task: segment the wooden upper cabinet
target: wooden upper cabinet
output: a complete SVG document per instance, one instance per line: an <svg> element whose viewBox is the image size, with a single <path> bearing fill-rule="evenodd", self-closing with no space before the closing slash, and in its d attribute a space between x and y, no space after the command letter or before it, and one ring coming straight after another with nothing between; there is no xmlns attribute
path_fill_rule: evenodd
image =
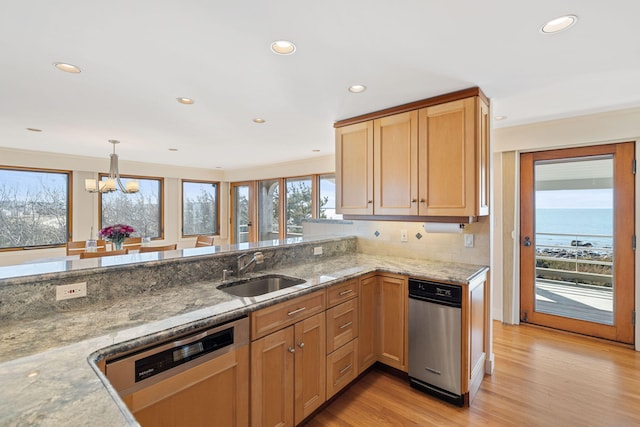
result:
<svg viewBox="0 0 640 427"><path fill-rule="evenodd" d="M336 145L337 211L345 215L364 216L370 215L414 217L475 217L489 214L489 168L490 146L489 107L481 90L475 88L377 112L336 123Z"/></svg>
<svg viewBox="0 0 640 427"><path fill-rule="evenodd" d="M378 119L373 121L374 133L374 215L418 215L418 209L417 199L418 193L418 111L411 111Z"/></svg>
<svg viewBox="0 0 640 427"><path fill-rule="evenodd" d="M343 214L362 215L373 215L373 209L373 122L360 123L336 129L336 173L337 183L336 194L337 202L336 211Z"/></svg>
<svg viewBox="0 0 640 427"><path fill-rule="evenodd" d="M475 173L476 169L475 156L475 97L421 109L419 114L420 189L420 200L419 214L427 216L476 216L475 201Z"/></svg>

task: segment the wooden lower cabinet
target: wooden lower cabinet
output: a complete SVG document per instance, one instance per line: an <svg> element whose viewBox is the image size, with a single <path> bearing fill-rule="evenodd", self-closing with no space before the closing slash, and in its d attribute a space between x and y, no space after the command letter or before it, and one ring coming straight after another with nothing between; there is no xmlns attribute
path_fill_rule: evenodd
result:
<svg viewBox="0 0 640 427"><path fill-rule="evenodd" d="M297 425L326 401L325 376L325 369L326 359L325 354L326 344L325 313L320 313L294 325L295 345L296 349L295 353L294 386L295 391L294 408L294 420Z"/></svg>
<svg viewBox="0 0 640 427"><path fill-rule="evenodd" d="M323 312L298 322L294 325L270 334L251 343L251 425L256 426L290 426L298 423L320 406L326 400L325 383L325 348L326 344L325 313Z"/></svg>
<svg viewBox="0 0 640 427"><path fill-rule="evenodd" d="M485 374L485 364L487 356L487 336L488 326L486 318L488 312L487 277L483 275L472 281L469 285L463 300L463 344L462 348L463 374L463 390L468 390L469 395L468 404L473 400L480 386Z"/></svg>
<svg viewBox="0 0 640 427"><path fill-rule="evenodd" d="M358 339L356 338L346 344L327 356L327 398L330 398L356 378L358 374L357 362L358 360Z"/></svg>
<svg viewBox="0 0 640 427"><path fill-rule="evenodd" d="M378 276L379 296L377 324L378 348L377 352L379 361L385 364L408 373L408 365L407 361L408 347L407 325L408 321L408 280L406 276L385 274Z"/></svg>
<svg viewBox="0 0 640 427"><path fill-rule="evenodd" d="M223 355L127 396L122 397L141 426L202 426L213 425L236 426L249 426L249 346L244 346Z"/></svg>
<svg viewBox="0 0 640 427"><path fill-rule="evenodd" d="M293 380L294 376L294 327L288 327L257 340L251 343L251 426L271 426L284 425L289 426L293 424L294 384Z"/></svg>
<svg viewBox="0 0 640 427"><path fill-rule="evenodd" d="M375 275L362 276L359 280L359 323L358 356L358 374L362 373L376 362L377 358L377 327L379 296L378 277Z"/></svg>

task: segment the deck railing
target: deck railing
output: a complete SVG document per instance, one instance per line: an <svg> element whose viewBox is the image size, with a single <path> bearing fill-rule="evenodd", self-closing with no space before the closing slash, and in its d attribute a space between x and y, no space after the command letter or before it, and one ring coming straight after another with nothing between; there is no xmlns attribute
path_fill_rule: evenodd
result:
<svg viewBox="0 0 640 427"><path fill-rule="evenodd" d="M603 286L613 286L613 236L607 235L585 234L536 233L536 277L541 278L547 278L579 284L593 284Z"/></svg>

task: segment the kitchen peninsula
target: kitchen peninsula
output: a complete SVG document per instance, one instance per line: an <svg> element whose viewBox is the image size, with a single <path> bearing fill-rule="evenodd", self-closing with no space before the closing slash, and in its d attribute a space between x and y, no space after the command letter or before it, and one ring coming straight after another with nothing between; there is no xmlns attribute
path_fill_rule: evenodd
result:
<svg viewBox="0 0 640 427"><path fill-rule="evenodd" d="M186 250L163 254L154 260L122 258L120 264L107 267L85 263L60 267L58 271L30 276L17 276L10 271L13 267L0 268L0 320L0 381L3 385L0 403L0 425L137 425L135 420L95 364L110 355L212 325L367 275L378 274L402 275L464 285L486 274L487 268L483 266L368 255L356 252L357 243L355 237L330 237L297 239L254 244L199 249L199 254ZM264 252L265 263L248 276L268 273L281 274L306 279L304 284L255 297L235 297L215 287L221 283L222 269L233 269L238 254L257 251ZM55 285L87 281L88 297L55 303ZM484 343L491 338L485 332ZM483 321L488 322L488 310Z"/></svg>

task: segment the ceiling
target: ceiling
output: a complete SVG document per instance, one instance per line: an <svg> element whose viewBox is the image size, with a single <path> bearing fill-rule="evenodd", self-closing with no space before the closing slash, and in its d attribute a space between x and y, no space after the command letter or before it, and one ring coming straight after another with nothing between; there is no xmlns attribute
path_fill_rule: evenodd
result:
<svg viewBox="0 0 640 427"><path fill-rule="evenodd" d="M122 141L116 149L121 159L204 168L238 169L333 154L333 121L478 85L491 100L494 114L508 117L493 124L496 128L576 115L640 106L640 2L636 0L543 0L526 2L507 0L433 0L217 1L211 0L153 1L7 0L0 2L0 146L106 158L111 151L110 138ZM580 18L573 28L553 35L541 34L540 27L549 20L565 14L575 14ZM271 41L289 39L298 47L294 54L280 57L269 50ZM55 62L67 62L82 68L79 74L64 73L51 66ZM356 83L369 88L361 94L348 93L347 88ZM194 98L194 105L181 105L176 97ZM266 119L264 124L252 123L258 117Z"/></svg>

